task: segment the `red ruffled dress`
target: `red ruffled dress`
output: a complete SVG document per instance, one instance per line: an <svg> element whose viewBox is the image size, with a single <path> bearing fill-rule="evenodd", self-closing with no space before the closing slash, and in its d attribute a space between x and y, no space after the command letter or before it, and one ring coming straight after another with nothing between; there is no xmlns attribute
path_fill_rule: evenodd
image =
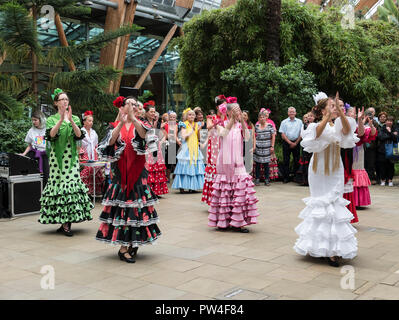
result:
<svg viewBox="0 0 399 320"><path fill-rule="evenodd" d="M158 149L155 155L151 154L147 154L146 162L145 166L149 174L148 179L148 183L151 189L156 195L160 195L167 194L169 191L167 186L166 167L165 162L162 151L161 143L155 133L154 129L152 129L147 133L148 139L154 141L157 145Z"/></svg>
<svg viewBox="0 0 399 320"><path fill-rule="evenodd" d="M374 135L371 135L371 128L367 127L366 126L364 135L360 137L360 141L356 145L353 151L353 164L352 168L353 180L353 200L356 207L363 206L369 206L371 203L370 193L368 188L371 184L369 177L364 167L364 143L371 143L371 141L375 140L377 136L377 129Z"/></svg>
<svg viewBox="0 0 399 320"><path fill-rule="evenodd" d="M220 148L216 168L217 172L213 184L213 189L208 218L208 226L212 227L225 228L232 226L237 228L252 224L256 224L259 214L256 205L258 201L255 195L254 184L251 177L246 171L243 160L242 147L243 139L241 125L237 122L229 131L221 126L218 126L219 135L221 136L220 141ZM223 126L227 126L228 120L223 122Z"/></svg>
<svg viewBox="0 0 399 320"><path fill-rule="evenodd" d="M354 146L349 148L341 148L341 157L343 162L344 170L344 191L343 198L351 202L347 206L347 207L354 217L351 223L355 223L359 222L356 209L355 200L354 201L353 174L352 166L353 164L353 152ZM351 130L356 137L355 143L358 143L360 139L357 137L356 132L357 126L356 122L353 118L347 117L347 119L350 125Z"/></svg>
<svg viewBox="0 0 399 320"><path fill-rule="evenodd" d="M154 206L158 201L157 197L148 184L148 173L145 167L145 153L158 151L156 144L146 143L146 140L140 137L136 131L132 123L128 131L125 125L122 128L118 139L114 145L108 145L112 137L112 132L119 122L111 124L104 139L99 145L97 149L101 160L112 162L111 166L112 176L112 182L109 186L104 196L103 201L104 208L100 215L101 224L96 236L97 240L117 245L137 247L155 242L161 234L157 224L159 218ZM141 122L144 129L148 131L152 128L146 121Z"/></svg>
<svg viewBox="0 0 399 320"><path fill-rule="evenodd" d="M216 174L216 164L219 151L219 137L216 128L212 128L209 132L208 140L207 155L207 163L205 171L205 180L203 188L202 197L201 201L210 205L212 194L213 189L212 185ZM217 121L216 117L213 121Z"/></svg>

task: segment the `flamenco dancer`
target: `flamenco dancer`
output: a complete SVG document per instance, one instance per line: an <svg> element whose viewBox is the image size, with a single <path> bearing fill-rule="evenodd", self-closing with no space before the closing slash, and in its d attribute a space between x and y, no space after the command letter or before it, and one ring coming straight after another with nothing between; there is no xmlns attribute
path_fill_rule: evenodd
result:
<svg viewBox="0 0 399 320"><path fill-rule="evenodd" d="M80 153L80 160L98 160L98 155L96 149L98 142L98 136L95 130L92 129L93 123L93 111L86 111L83 115L83 127L80 129L85 133L85 137L82 140L82 145ZM90 195L94 195L93 176L93 170L95 170L95 186L96 194L99 195L102 193L102 188L104 180L103 168L84 167L80 174L82 180L88 188Z"/></svg>
<svg viewBox="0 0 399 320"><path fill-rule="evenodd" d="M302 132L302 140L301 144L306 152L313 153L310 163L308 180L309 180L310 197L303 199L306 205L298 217L305 220L294 229L299 236L293 250L302 255L309 255L315 257L326 258L331 266L338 267L340 257L347 259L353 259L357 254L357 240L355 236L356 230L350 223L354 216L346 207L348 201L343 198L344 188L344 169L340 153L340 147L354 146L358 139L352 132L348 121L341 108L335 108L330 98L322 98L313 109L315 114L315 123L310 123L307 129ZM338 111L338 118L332 123L333 115Z"/></svg>
<svg viewBox="0 0 399 320"><path fill-rule="evenodd" d="M112 161L112 168L113 176L112 181L104 197L103 203L104 207L100 216L101 224L96 236L97 240L121 246L118 253L120 260L130 263L134 263L139 246L155 243L161 233L156 223L160 220L154 206L159 200L147 183L148 173L145 167L145 152L153 152L157 150L156 144L148 144L146 149L146 132L152 128L148 122L139 120L135 115L137 108L137 101L131 97L124 98L120 96L114 101L114 105L119 109L119 120L110 124L105 137L100 143L97 149L101 160Z"/></svg>
<svg viewBox="0 0 399 320"><path fill-rule="evenodd" d="M156 116L155 101L150 101L145 103L144 102L145 118L151 126L151 130L147 134L147 138L146 138L148 142L153 141L157 144L158 148L155 156L150 153L147 154L145 166L149 174L148 177L148 183L152 191L158 196L166 194L169 192L167 184L166 167L161 146L163 141L159 141L159 136L163 136L162 140L165 140L166 136L166 131L160 129L161 122L156 120Z"/></svg>
<svg viewBox="0 0 399 320"><path fill-rule="evenodd" d="M212 186L213 182L216 172L216 163L219 151L219 138L216 127L219 122L224 120L224 114L219 110L219 106L226 102L224 95L220 95L215 98L215 102L217 109L217 115L208 115L207 118L208 140L207 153L207 164L205 170L205 182L203 188L202 197L201 201L206 204L210 205L211 197L213 189Z"/></svg>
<svg viewBox="0 0 399 320"><path fill-rule="evenodd" d="M364 106L361 111L358 111L358 127L356 131L360 139L353 151L353 164L352 168L353 178L353 184L354 194L353 192L354 203L356 207L362 207L371 205L371 199L369 189L371 182L364 167L364 143L370 143L376 139L378 133L377 131L369 117L365 117L364 112ZM355 108L348 108L347 115L355 119L356 115Z"/></svg>
<svg viewBox="0 0 399 320"><path fill-rule="evenodd" d="M183 141L182 146L177 156L177 164L174 172L175 176L172 186L173 189L180 189L180 193L185 193L184 189L188 189L190 193L194 193L197 190L202 190L204 183L204 169L203 156L199 149L199 129L198 124L194 122L195 116L195 112L189 108L183 112L183 115L186 119L183 124L181 136Z"/></svg>
<svg viewBox="0 0 399 320"><path fill-rule="evenodd" d="M85 133L79 129L81 125L78 117L73 115L67 94L57 87L52 96L53 101L58 113L49 117L46 122L46 142L47 151L50 155L50 177L40 199L41 205L40 216L38 221L43 224L61 224L60 228L56 231L69 237L73 236L71 229L71 224L93 219L90 211L94 207L87 194L88 190L82 181L79 174L79 165L77 149L77 141L81 140L85 137Z"/></svg>
<svg viewBox="0 0 399 320"><path fill-rule="evenodd" d="M235 231L247 233L250 231L244 227L248 225L257 223L256 217L259 216L256 206L258 200L255 196L254 184L251 177L246 171L243 160L242 147L243 137L249 140L249 132L244 122L240 108L235 97L227 97L226 104L227 119L217 126L219 136L221 136L220 147L216 168L216 175L213 184L213 189L208 219L208 226L212 227L216 227L220 230L227 230L230 226Z"/></svg>
<svg viewBox="0 0 399 320"><path fill-rule="evenodd" d="M354 199L353 174L352 170L353 162L353 152L354 146L351 144L348 146L343 145L341 148L341 157L343 162L344 170L345 182L344 189L344 193L343 197L350 202L347 208L350 210L354 217L351 223L355 223L359 222ZM357 128L357 124L355 119L351 117L348 117L345 115L350 126L350 131L354 134ZM336 108L341 110L344 115L349 105L348 103L346 106L342 100L338 100L338 104L336 102ZM356 143L359 141L358 137Z"/></svg>

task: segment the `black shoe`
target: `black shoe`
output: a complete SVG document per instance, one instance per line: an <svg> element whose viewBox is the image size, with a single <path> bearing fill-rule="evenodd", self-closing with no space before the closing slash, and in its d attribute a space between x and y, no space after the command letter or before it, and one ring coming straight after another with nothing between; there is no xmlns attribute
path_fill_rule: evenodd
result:
<svg viewBox="0 0 399 320"><path fill-rule="evenodd" d="M129 258L124 255L129 254L129 252L128 251L124 253L121 253L119 250L118 253L120 260L124 261L128 263L135 263L135 261L134 257L131 257Z"/></svg>
<svg viewBox="0 0 399 320"><path fill-rule="evenodd" d="M329 257L325 258L328 260L329 265L335 267L339 267L339 263L337 259L338 258L334 258L337 260L333 260Z"/></svg>
<svg viewBox="0 0 399 320"><path fill-rule="evenodd" d="M233 230L237 232L244 233L249 233L249 230L245 228L241 227L243 228L238 228L234 227Z"/></svg>
<svg viewBox="0 0 399 320"><path fill-rule="evenodd" d="M61 226L58 230L57 228L57 233L62 233L66 236L71 237L73 236L73 234L70 229L70 224L68 223L69 228L68 230L63 227L63 225L61 225Z"/></svg>
<svg viewBox="0 0 399 320"><path fill-rule="evenodd" d="M183 190L185 189L180 189L180 194L184 194L187 193Z"/></svg>
<svg viewBox="0 0 399 320"><path fill-rule="evenodd" d="M217 230L220 231L224 232L228 230L228 228L224 228L218 227Z"/></svg>
<svg viewBox="0 0 399 320"><path fill-rule="evenodd" d="M289 182L289 180L288 179L284 179L283 182L285 184Z"/></svg>
<svg viewBox="0 0 399 320"><path fill-rule="evenodd" d="M138 247L134 247L133 249L133 247L129 247L128 252L132 257L136 256L138 251Z"/></svg>

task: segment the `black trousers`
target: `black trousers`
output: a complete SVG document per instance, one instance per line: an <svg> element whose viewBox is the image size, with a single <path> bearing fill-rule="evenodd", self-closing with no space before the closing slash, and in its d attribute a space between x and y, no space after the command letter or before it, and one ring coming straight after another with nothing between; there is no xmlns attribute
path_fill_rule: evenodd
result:
<svg viewBox="0 0 399 320"><path fill-rule="evenodd" d="M364 158L364 163L365 169L368 174L370 180L375 180L379 179L379 170L377 170L376 162L377 156L377 150L374 148L365 148L364 151L365 151Z"/></svg>
<svg viewBox="0 0 399 320"><path fill-rule="evenodd" d="M389 160L385 159L384 161L381 160L377 162L377 166L379 167L380 173L381 182L392 180L394 175L394 163Z"/></svg>
<svg viewBox="0 0 399 320"><path fill-rule="evenodd" d="M288 180L289 179L290 171L290 160L291 154L293 155L294 165L294 173L298 170L299 164L300 150L300 146L298 143L295 148L290 148L289 144L285 141L283 141L283 159L284 163L283 168L283 176L284 180Z"/></svg>

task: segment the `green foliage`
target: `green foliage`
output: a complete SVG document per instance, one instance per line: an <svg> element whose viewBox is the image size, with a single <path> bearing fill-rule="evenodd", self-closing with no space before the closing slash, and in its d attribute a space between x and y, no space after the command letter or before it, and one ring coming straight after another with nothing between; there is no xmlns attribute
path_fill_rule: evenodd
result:
<svg viewBox="0 0 399 320"><path fill-rule="evenodd" d="M341 24L342 15L337 8L332 8L321 13L315 5L303 5L293 0L282 0L282 19L280 31L281 47L280 65L285 66L300 55L308 59L303 69L314 74L314 81L318 90L331 94L339 91L341 97L354 106L373 106L379 108L384 105L389 105L393 108L398 107L399 81L398 73L399 63L399 30L389 23L377 20L357 20L354 29L342 29ZM268 35L265 18L266 9L266 0L239 0L236 5L229 8L205 12L184 24L184 37L173 43L178 47L181 59L177 75L187 93L188 105L200 105L206 110L214 107L213 102L214 97L219 94L230 95L234 93L241 97L240 102L244 105L251 104L254 99L243 88L243 82L253 82L252 78L241 81L228 81L221 76L222 72L235 67L242 61L263 64L266 60L266 39ZM279 104L280 112L285 114L284 104ZM279 107L272 103L269 107L274 110ZM278 101L285 98L283 95L276 97Z"/></svg>
<svg viewBox="0 0 399 320"><path fill-rule="evenodd" d="M24 151L27 146L25 142L25 137L29 129L31 128L32 124L29 118L21 120L6 120L0 122L0 151L4 152L21 153Z"/></svg>
<svg viewBox="0 0 399 320"><path fill-rule="evenodd" d="M312 97L317 91L314 81L314 75L310 72L305 71L304 67L306 60L303 56L299 56L297 59L293 59L287 64L281 67L277 67L270 61L266 63L257 61L249 62L242 61L230 68L222 72L221 79L227 81L229 85L237 91L231 92L238 97L238 101L246 101L245 108L249 110L251 114L256 115L260 108L266 106L270 108L274 114L278 113L275 106L279 106L280 111L286 110L290 107L295 107L299 113L305 113L313 103ZM286 118L286 112L282 112L282 116Z"/></svg>
<svg viewBox="0 0 399 320"><path fill-rule="evenodd" d="M144 103L145 102L149 101L150 100L154 97L154 95L151 91L147 90L146 89L143 93L143 95L138 97L138 99L139 101Z"/></svg>
<svg viewBox="0 0 399 320"><path fill-rule="evenodd" d="M33 20L29 15L28 11L23 7L14 2L10 2L0 6L0 37L7 47L10 47L15 50L26 50L27 47L38 55L41 48L37 40L37 35Z"/></svg>
<svg viewBox="0 0 399 320"><path fill-rule="evenodd" d="M379 7L378 8L378 15L379 19L389 22L393 23L398 29L399 27L399 10L397 4L395 4L393 0L385 0L383 5Z"/></svg>
<svg viewBox="0 0 399 320"><path fill-rule="evenodd" d="M22 103L18 101L11 95L6 93L0 92L0 121L2 121L6 119L17 119L21 117L22 116L24 107Z"/></svg>

